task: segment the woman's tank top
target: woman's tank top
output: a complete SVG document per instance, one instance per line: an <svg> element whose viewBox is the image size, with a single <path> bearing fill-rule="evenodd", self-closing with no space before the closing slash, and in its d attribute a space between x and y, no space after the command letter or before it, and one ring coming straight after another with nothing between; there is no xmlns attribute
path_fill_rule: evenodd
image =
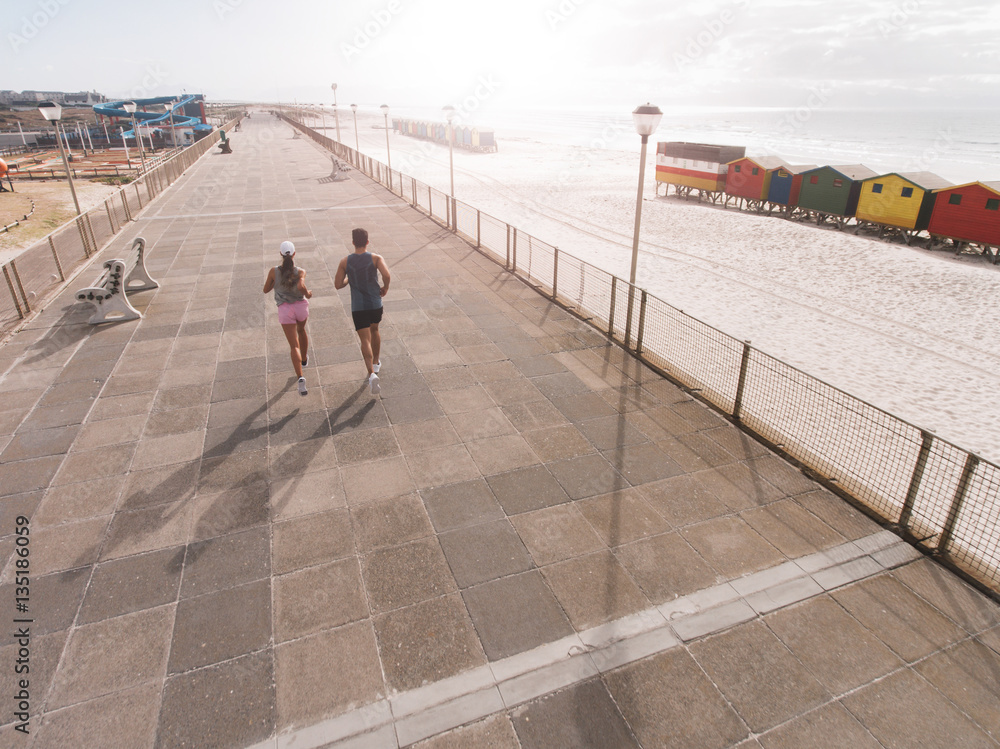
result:
<svg viewBox="0 0 1000 749"><path fill-rule="evenodd" d="M283 283L280 265L275 268L275 279L273 288L275 301L278 306L287 303L292 303L303 300L304 296L298 289L300 269L294 265L291 277L291 283L287 285Z"/></svg>

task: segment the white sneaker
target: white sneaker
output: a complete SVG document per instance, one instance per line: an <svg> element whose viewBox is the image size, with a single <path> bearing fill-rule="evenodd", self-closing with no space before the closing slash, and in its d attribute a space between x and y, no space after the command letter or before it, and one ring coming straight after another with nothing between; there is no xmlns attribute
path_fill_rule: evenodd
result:
<svg viewBox="0 0 1000 749"><path fill-rule="evenodd" d="M301 395L306 396L307 392L306 382L304 377L300 377L298 380L298 391Z"/></svg>
<svg viewBox="0 0 1000 749"><path fill-rule="evenodd" d="M378 374L380 370L381 366L381 362L378 362L373 365L373 370L375 374Z"/></svg>
<svg viewBox="0 0 1000 749"><path fill-rule="evenodd" d="M368 380L372 394L376 395L380 393L380 388L379 379L378 375L373 372L370 376Z"/></svg>

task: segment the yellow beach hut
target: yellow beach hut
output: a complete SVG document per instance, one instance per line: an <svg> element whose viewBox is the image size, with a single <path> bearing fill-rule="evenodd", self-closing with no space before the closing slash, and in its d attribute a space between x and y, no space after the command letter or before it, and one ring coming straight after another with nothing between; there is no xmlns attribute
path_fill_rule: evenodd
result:
<svg viewBox="0 0 1000 749"><path fill-rule="evenodd" d="M875 231L880 238L886 233L898 233L908 245L915 235L928 227L935 200L934 191L952 186L939 176L929 172L889 173L869 178L863 181L855 216L858 228L854 231Z"/></svg>

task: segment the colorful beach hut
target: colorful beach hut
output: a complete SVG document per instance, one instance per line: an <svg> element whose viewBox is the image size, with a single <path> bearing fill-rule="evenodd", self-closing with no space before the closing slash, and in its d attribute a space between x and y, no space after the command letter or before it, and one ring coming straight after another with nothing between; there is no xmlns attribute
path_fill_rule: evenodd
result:
<svg viewBox="0 0 1000 749"><path fill-rule="evenodd" d="M705 194L713 203L722 197L728 171L727 162L743 157L746 149L741 146L729 146L682 142L659 142L657 146L656 167L656 184L657 194L660 182L665 185L665 195L669 193L669 188L672 184L677 195L687 197L694 191L698 190L698 200Z"/></svg>
<svg viewBox="0 0 1000 749"><path fill-rule="evenodd" d="M950 242L958 253L970 248L992 257L995 265L1000 261L1000 182L975 182L935 190L936 197L927 230L931 236L930 248Z"/></svg>
<svg viewBox="0 0 1000 749"><path fill-rule="evenodd" d="M863 181L855 216L857 224L855 231L872 231L881 237L887 233L900 235L908 245L914 236L928 227L935 200L934 191L952 186L946 180L930 172L890 173L876 176Z"/></svg>
<svg viewBox="0 0 1000 749"><path fill-rule="evenodd" d="M830 221L842 229L855 214L863 180L876 176L875 172L862 165L843 165L841 166L823 166L803 172L796 214L814 220L819 224Z"/></svg>
<svg viewBox="0 0 1000 749"><path fill-rule="evenodd" d="M787 217L791 214L797 204L801 186L803 173L817 168L817 165L799 165L786 168L780 168L772 174L767 197L768 213L776 209Z"/></svg>
<svg viewBox="0 0 1000 749"><path fill-rule="evenodd" d="M768 194L773 173L780 169L788 169L789 165L779 157L767 156L765 157L744 157L729 162L725 188L725 206L732 197L740 208L745 207L761 212Z"/></svg>

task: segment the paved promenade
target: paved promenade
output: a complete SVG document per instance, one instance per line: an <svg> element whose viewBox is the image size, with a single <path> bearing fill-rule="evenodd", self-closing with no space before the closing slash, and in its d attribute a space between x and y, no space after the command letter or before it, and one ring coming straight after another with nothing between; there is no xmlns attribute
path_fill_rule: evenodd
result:
<svg viewBox="0 0 1000 749"><path fill-rule="evenodd" d="M0 747L236 747L603 748L1000 747L1000 608L817 484L356 170L330 182L330 158L272 117L257 113L232 138L234 154L208 153L102 253L110 258L143 235L158 290L133 295L145 319L94 327L72 293L96 276L97 260L0 351ZM356 226L364 226L393 271L383 330L382 394L371 396L349 313L349 293L333 289L333 274ZM294 241L312 291L307 396L299 396L272 299L260 289L284 239ZM30 518L28 611L16 612L17 517ZM30 734L17 731L21 689ZM31 674L14 674L26 656Z"/></svg>

